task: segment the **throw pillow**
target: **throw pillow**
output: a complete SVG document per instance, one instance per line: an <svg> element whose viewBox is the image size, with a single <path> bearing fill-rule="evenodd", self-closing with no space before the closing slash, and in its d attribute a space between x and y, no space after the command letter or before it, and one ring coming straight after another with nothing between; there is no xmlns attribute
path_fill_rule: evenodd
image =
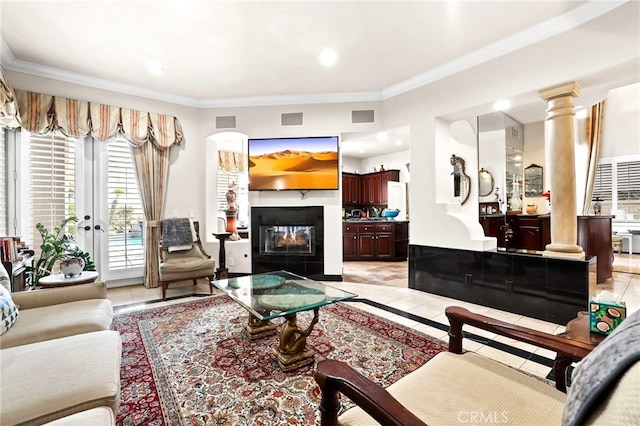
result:
<svg viewBox="0 0 640 426"><path fill-rule="evenodd" d="M11 294L4 286L0 286L0 311L1 315L0 324L0 335L2 335L8 331L10 327L14 324L18 316L19 312L17 307L11 298Z"/></svg>

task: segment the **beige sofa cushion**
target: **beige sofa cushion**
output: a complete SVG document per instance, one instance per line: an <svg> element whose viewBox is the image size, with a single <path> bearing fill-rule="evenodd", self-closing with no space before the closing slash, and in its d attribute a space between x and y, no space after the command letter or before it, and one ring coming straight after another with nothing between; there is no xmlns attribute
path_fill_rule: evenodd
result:
<svg viewBox="0 0 640 426"><path fill-rule="evenodd" d="M443 351L421 367L390 386L387 390L414 414L430 425L478 424L551 425L561 425L562 416L566 395L552 387L502 364L474 353L459 355ZM340 425L373 425L378 424L357 406L346 411L339 419ZM540 412L539 407L545 407L544 412Z"/></svg>
<svg viewBox="0 0 640 426"><path fill-rule="evenodd" d="M93 408L107 405L115 414L118 408L120 387L121 343L119 333L112 331L101 331L92 333L87 333L0 350L0 365L2 373L0 377L0 425L33 425L40 424Z"/></svg>
<svg viewBox="0 0 640 426"><path fill-rule="evenodd" d="M30 309L21 309L19 317L10 329L4 335L0 336L0 348L6 348L83 333L105 330L109 330L113 316L111 301L105 299L90 299Z"/></svg>
<svg viewBox="0 0 640 426"><path fill-rule="evenodd" d="M45 424L45 426L77 426L81 425L92 426L102 426L115 425L115 416L112 410L107 407L100 407L80 412Z"/></svg>

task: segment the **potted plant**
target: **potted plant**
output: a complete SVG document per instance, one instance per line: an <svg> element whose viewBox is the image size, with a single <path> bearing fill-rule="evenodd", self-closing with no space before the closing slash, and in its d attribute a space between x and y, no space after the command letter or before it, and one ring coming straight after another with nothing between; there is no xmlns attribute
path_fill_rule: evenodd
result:
<svg viewBox="0 0 640 426"><path fill-rule="evenodd" d="M50 275L53 268L56 262L72 258L81 258L84 264L82 270L89 271L95 271L95 266L90 257L89 253L82 251L78 246L73 236L64 232L65 227L69 224L78 222L78 217L72 216L63 220L59 226L54 227L53 232L49 232L40 222L35 225L40 234L42 239L42 244L40 247L40 257L34 261L34 265L28 268L32 275L32 282L35 287L41 278Z"/></svg>

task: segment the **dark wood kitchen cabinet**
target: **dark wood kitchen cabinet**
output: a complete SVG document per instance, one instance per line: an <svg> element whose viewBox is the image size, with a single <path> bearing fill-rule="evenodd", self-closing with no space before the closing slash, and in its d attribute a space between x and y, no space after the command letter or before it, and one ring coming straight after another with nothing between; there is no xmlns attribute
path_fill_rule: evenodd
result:
<svg viewBox="0 0 640 426"><path fill-rule="evenodd" d="M342 202L343 206L386 206L388 203L388 190L387 183L391 181L399 181L399 170L390 170L382 172L377 172L360 175L349 173L342 173Z"/></svg>
<svg viewBox="0 0 640 426"><path fill-rule="evenodd" d="M362 204L362 185L361 176L359 175L347 173L342 173L342 205L356 206Z"/></svg>
<svg viewBox="0 0 640 426"><path fill-rule="evenodd" d="M406 260L408 247L408 222L376 221L357 222L345 222L343 225L343 256L344 260L358 260L383 261Z"/></svg>
<svg viewBox="0 0 640 426"><path fill-rule="evenodd" d="M343 255L344 259L355 259L358 255L358 249L357 224L346 224L346 222L343 226Z"/></svg>

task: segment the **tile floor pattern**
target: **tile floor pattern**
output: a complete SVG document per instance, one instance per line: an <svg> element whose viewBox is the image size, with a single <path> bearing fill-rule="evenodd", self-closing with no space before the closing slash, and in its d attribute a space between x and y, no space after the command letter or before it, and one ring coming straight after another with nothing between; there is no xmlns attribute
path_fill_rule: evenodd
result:
<svg viewBox="0 0 640 426"><path fill-rule="evenodd" d="M360 298L371 302L348 302L354 306L414 329L446 342L448 322L444 313L446 307L452 305L466 307L471 311L554 334L564 332L564 326L486 307L439 296L407 288L407 262L344 262L343 282L328 282L326 283L358 294ZM465 327L466 332L474 333L483 338L474 340L466 338L463 343L465 350L473 351L540 377L546 377L551 369L550 365L555 355L549 351L470 327ZM166 301L161 301L161 288L146 289L142 285L110 288L108 294L116 312L126 312L186 301L195 294L210 294L206 280L200 280L196 287L190 282L176 283L169 286ZM628 313L640 309L640 255L616 254L614 261L614 274L613 278L591 290L592 295L603 290L607 290L622 296L627 305Z"/></svg>

